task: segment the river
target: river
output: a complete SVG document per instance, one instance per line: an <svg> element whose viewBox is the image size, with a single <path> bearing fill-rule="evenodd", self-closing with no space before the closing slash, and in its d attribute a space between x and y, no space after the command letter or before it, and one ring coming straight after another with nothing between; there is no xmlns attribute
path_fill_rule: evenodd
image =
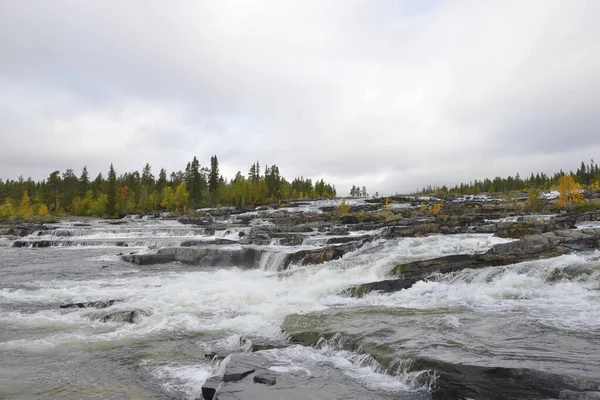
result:
<svg viewBox="0 0 600 400"><path fill-rule="evenodd" d="M600 378L600 252L594 251L500 267L461 271L415 284L412 288L389 294L373 293L358 299L340 293L352 285L383 279L387 271L396 263L449 255L481 252L505 240L485 234L436 235L425 237L374 241L340 259L317 265L280 267L281 255L291 248L272 243L256 268L194 266L178 263L142 266L121 261L121 254L152 252L158 248L177 246L185 240L224 238L236 241L245 227L231 227L213 232L172 220L131 218L119 222L102 220L61 222L23 239L32 242L46 240L52 244L47 247L12 247L12 240L0 241L0 399L89 399L200 398L203 382L220 371L219 357L210 356L249 351L254 346L267 343L269 348L258 352L269 361L272 373L288 375L287 398L321 398L426 399L436 378L427 367L417 372L398 361L424 358L455 364L532 369L582 379ZM281 327L285 322L303 330L302 325L331 334L314 346L291 345ZM117 300L106 308L60 308L69 303ZM373 346L383 350L393 362L385 368L369 355ZM322 234L316 232L302 245L308 248L322 246ZM343 340L360 341L361 346L349 346Z"/></svg>

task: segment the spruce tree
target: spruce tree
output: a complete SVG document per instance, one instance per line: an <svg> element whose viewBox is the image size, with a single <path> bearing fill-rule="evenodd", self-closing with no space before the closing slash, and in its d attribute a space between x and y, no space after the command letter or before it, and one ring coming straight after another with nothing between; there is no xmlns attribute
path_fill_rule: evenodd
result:
<svg viewBox="0 0 600 400"><path fill-rule="evenodd" d="M217 156L215 155L211 157L211 166L209 176L209 192L214 202L217 194L219 179L219 173Z"/></svg>
<svg viewBox="0 0 600 400"><path fill-rule="evenodd" d="M108 216L112 217L116 215L117 205L117 184L116 173L113 167L113 164L111 163L108 175L107 188L107 201L106 212Z"/></svg>

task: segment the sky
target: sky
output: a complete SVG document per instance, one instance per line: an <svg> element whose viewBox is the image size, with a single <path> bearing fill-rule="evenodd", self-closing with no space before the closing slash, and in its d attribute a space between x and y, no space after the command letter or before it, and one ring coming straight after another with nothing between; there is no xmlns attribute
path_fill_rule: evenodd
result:
<svg viewBox="0 0 600 400"><path fill-rule="evenodd" d="M286 178L302 176L334 183L340 194L346 194L352 185L365 186L371 194L407 193L427 185L454 185L471 179L576 169L582 162L600 158L600 0L522 0L358 1L354 0L276 1L69 1L21 0L0 2L0 177L15 179L20 175L42 180L55 170L73 169L78 176L85 164L92 175L106 173L111 162L118 173L140 170L148 162L156 176L162 166L169 172L183 169L194 156L205 166L216 153L223 176L232 178L238 170L246 174L252 162L277 166Z"/></svg>

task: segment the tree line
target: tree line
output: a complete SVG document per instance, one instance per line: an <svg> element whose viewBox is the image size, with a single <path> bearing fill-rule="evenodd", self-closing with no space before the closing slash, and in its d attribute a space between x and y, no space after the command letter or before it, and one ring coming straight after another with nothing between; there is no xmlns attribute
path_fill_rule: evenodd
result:
<svg viewBox="0 0 600 400"><path fill-rule="evenodd" d="M259 162L252 164L246 176L239 171L232 180L227 180L219 172L219 163L216 155L211 157L209 166L201 166L197 158L187 163L185 170L179 170L168 175L165 169L161 168L156 178L148 162L141 171L126 172L119 176L111 163L106 178L101 172L92 180L85 165L78 177L71 168L63 172L54 171L45 179L36 182L31 179L0 180L0 218L43 216L50 214L69 214L81 216L114 216L127 214L166 211L180 212L203 207L226 206L250 206L269 201L309 198L336 197L336 187L321 180L313 184L312 180L301 177L289 181L281 176L277 165L267 166L261 171Z"/></svg>
<svg viewBox="0 0 600 400"><path fill-rule="evenodd" d="M521 178L517 172L516 176L509 176L505 178L496 177L492 180L488 178L481 181L475 180L468 183L462 183L450 188L446 186L428 186L417 191L417 194L449 194L470 195L482 193L500 193L533 189L545 190L558 189L562 178L567 175L571 176L575 183L593 190L600 190L600 169L593 159L589 164L582 162L578 169L574 172L565 173L561 170L551 176L544 173L531 174L529 177Z"/></svg>

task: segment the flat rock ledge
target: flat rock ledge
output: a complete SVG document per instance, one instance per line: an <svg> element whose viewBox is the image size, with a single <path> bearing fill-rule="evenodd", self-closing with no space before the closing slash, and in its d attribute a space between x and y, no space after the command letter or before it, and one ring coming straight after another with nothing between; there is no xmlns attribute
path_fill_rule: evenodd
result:
<svg viewBox="0 0 600 400"><path fill-rule="evenodd" d="M418 281L422 280L434 273L449 273L467 269L475 269L493 266L500 266L541 259L550 258L577 251L585 251L600 248L600 228L589 228L591 229L571 230L573 229L554 231L542 234L526 236L516 241L494 245L487 253L470 255L452 255L438 258L395 265L389 273L390 279L367 283L346 289L342 294L359 297L373 291L392 292L409 288Z"/></svg>
<svg viewBox="0 0 600 400"><path fill-rule="evenodd" d="M180 247L163 248L152 254L132 254L122 256L122 260L140 265L164 264L176 261L186 264L210 267L237 267L250 269L260 267L262 257L271 251L255 246L238 246L216 245L194 246L187 245ZM340 258L347 253L358 249L364 244L366 240L359 240L353 242L336 245L330 245L320 248L299 250L283 253L279 261L278 270L285 270L292 264L306 265L322 263Z"/></svg>

